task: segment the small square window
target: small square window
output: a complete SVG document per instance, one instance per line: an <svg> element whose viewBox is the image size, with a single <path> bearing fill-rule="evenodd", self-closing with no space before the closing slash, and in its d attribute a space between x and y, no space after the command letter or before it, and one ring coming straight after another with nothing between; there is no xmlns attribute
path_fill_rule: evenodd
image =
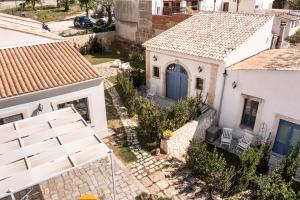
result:
<svg viewBox="0 0 300 200"><path fill-rule="evenodd" d="M200 90L204 90L203 89L204 80L200 78L196 78L196 89Z"/></svg>
<svg viewBox="0 0 300 200"><path fill-rule="evenodd" d="M159 67L155 66L153 68L153 77L159 78L160 76Z"/></svg>

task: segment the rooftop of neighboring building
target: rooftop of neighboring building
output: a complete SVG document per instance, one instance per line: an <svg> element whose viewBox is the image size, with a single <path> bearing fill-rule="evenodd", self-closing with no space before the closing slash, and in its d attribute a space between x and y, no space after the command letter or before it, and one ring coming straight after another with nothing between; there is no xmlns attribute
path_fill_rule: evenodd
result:
<svg viewBox="0 0 300 200"><path fill-rule="evenodd" d="M298 20L300 19L300 11L298 10L279 9L268 9L270 10L266 10L266 14L273 15L275 15L276 16L284 19L293 21Z"/></svg>
<svg viewBox="0 0 300 200"><path fill-rule="evenodd" d="M264 25L268 22L273 19L273 16L251 14L220 12L206 12L202 11L184 21L144 43L145 47L161 50L176 52L199 57L215 59L216 60L224 60L231 52L235 50L241 45Z"/></svg>
<svg viewBox="0 0 300 200"><path fill-rule="evenodd" d="M45 30L42 27L42 23L38 21L31 19L28 18L15 16L2 13L0 13L0 28L11 30L19 32L26 33L54 40L63 40L63 38L55 34Z"/></svg>
<svg viewBox="0 0 300 200"><path fill-rule="evenodd" d="M53 43L41 44L36 45L11 48L4 49L0 49L0 101L5 98L16 96L48 89L60 87L99 78L98 74L87 60L72 46L67 42L57 42Z"/></svg>
<svg viewBox="0 0 300 200"><path fill-rule="evenodd" d="M300 47L299 45L294 47L286 49L275 49L267 50L249 58L231 66L227 69L236 70L274 70L283 71L300 70Z"/></svg>

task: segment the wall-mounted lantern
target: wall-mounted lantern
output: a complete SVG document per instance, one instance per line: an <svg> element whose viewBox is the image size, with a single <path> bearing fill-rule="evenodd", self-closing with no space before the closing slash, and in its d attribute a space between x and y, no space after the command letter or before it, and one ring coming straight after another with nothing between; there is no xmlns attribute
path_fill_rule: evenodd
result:
<svg viewBox="0 0 300 200"><path fill-rule="evenodd" d="M232 84L232 87L235 88L237 87L237 82L235 80Z"/></svg>
<svg viewBox="0 0 300 200"><path fill-rule="evenodd" d="M156 55L153 56L153 61L157 61L158 59Z"/></svg>
<svg viewBox="0 0 300 200"><path fill-rule="evenodd" d="M198 71L200 74L203 70L201 66L198 67Z"/></svg>

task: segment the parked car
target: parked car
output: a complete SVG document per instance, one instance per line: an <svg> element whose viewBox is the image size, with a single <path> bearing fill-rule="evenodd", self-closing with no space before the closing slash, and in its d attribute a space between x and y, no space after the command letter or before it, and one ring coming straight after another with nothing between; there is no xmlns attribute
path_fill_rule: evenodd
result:
<svg viewBox="0 0 300 200"><path fill-rule="evenodd" d="M74 23L74 27L85 28L92 28L93 26L92 22L91 21L88 17L84 16L77 16L76 18L75 16L73 23Z"/></svg>
<svg viewBox="0 0 300 200"><path fill-rule="evenodd" d="M106 25L108 22L108 17L101 17L100 20L99 18L95 24L98 26ZM115 23L115 19L116 18L112 17L112 23Z"/></svg>

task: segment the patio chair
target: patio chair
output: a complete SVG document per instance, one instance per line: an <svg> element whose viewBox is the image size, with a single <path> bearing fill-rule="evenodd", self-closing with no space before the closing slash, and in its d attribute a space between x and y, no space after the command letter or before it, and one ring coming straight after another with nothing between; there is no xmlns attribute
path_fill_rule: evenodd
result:
<svg viewBox="0 0 300 200"><path fill-rule="evenodd" d="M116 61L115 59L111 65L111 67L116 67L121 68L119 67L123 64L122 63L120 59L116 59Z"/></svg>
<svg viewBox="0 0 300 200"><path fill-rule="evenodd" d="M147 92L146 97L152 99L156 96L156 88L152 87L149 87L151 88L147 90Z"/></svg>
<svg viewBox="0 0 300 200"><path fill-rule="evenodd" d="M232 129L228 128L223 128L222 134L221 137L221 141L220 146L222 147L224 145L230 147L232 139Z"/></svg>
<svg viewBox="0 0 300 200"><path fill-rule="evenodd" d="M238 155L243 155L247 150L249 148L253 138L254 137L247 134L246 134L240 139L239 140L239 141L236 147L235 152Z"/></svg>
<svg viewBox="0 0 300 200"><path fill-rule="evenodd" d="M121 64L121 69L124 70L130 70L131 68L130 64L131 63L127 62L123 64Z"/></svg>

